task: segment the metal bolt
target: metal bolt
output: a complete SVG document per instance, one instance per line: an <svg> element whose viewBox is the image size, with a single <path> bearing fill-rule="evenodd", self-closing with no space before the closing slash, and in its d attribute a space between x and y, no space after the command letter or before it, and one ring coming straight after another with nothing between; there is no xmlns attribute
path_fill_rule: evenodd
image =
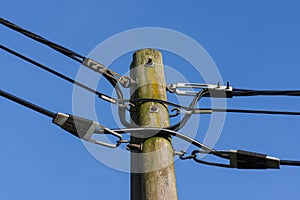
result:
<svg viewBox="0 0 300 200"><path fill-rule="evenodd" d="M157 105L153 105L152 107L151 105L150 112L153 113L158 113L159 111L159 107Z"/></svg>
<svg viewBox="0 0 300 200"><path fill-rule="evenodd" d="M145 66L148 67L154 67L154 63L152 59L153 58L149 58L147 62L146 64L145 62Z"/></svg>
<svg viewBox="0 0 300 200"><path fill-rule="evenodd" d="M227 85L226 89L230 89L230 85L228 81L227 83Z"/></svg>

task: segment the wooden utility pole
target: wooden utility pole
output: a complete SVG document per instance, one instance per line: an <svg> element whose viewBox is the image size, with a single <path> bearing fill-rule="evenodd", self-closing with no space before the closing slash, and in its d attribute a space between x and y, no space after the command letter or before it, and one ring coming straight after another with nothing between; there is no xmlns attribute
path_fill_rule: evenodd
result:
<svg viewBox="0 0 300 200"><path fill-rule="evenodd" d="M173 150L170 136L156 135L152 135L154 133L146 132L140 135L133 133L131 136L131 141L137 144L141 144L142 148L137 150L132 150L131 155L131 200L177 200L176 181L174 167L174 161ZM135 52L133 56L133 60L131 64L131 77L137 81L131 88L131 98L152 98L166 100L166 86L164 74L164 69L161 52L154 49L143 49ZM169 116L167 106L163 104L155 102L138 103L131 111L131 122L143 127L158 127L160 128L169 126Z"/></svg>

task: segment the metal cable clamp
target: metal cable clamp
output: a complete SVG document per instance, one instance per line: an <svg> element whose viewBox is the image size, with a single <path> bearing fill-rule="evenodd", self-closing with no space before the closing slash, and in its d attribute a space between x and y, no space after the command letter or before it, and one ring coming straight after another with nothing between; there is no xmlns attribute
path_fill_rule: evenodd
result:
<svg viewBox="0 0 300 200"><path fill-rule="evenodd" d="M107 147L111 148L115 148L119 146L121 142L117 142L123 140L122 135L102 125L95 121L91 120L72 115L61 113L58 112L56 116L53 120L53 123L59 126L63 129L76 136L89 142L90 142ZM102 130L118 138L119 140L114 144L100 141L92 138L92 135L98 130Z"/></svg>
<svg viewBox="0 0 300 200"><path fill-rule="evenodd" d="M222 86L218 83L217 85L211 84L188 83L183 83L169 84L167 87L168 91L172 92L170 93L175 93L179 95L190 96L195 96L199 93L198 91L190 90L185 90L188 89L200 89L205 90L203 89L209 90L209 95L210 97L219 98L231 98L232 96L233 87L230 86L228 82L226 86Z"/></svg>
<svg viewBox="0 0 300 200"><path fill-rule="evenodd" d="M101 73L99 74L104 74L117 81L125 88L128 88L135 82L131 77L127 76L122 76L119 74L113 71L102 64L90 58L85 58L83 62L81 63L85 66L96 72Z"/></svg>
<svg viewBox="0 0 300 200"><path fill-rule="evenodd" d="M187 115L198 114L212 114L213 112L213 110L211 109L202 109L186 110L178 108L175 108L171 109L171 112L176 112L173 114L169 114L169 117L175 117L182 113Z"/></svg>

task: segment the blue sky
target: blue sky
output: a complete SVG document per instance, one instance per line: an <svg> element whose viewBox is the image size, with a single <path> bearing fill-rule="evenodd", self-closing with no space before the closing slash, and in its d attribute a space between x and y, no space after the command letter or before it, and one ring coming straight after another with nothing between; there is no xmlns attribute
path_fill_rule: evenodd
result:
<svg viewBox="0 0 300 200"><path fill-rule="evenodd" d="M2 1L0 9L2 17L85 55L89 54L94 47L109 37L120 32L139 27L164 27L184 33L198 42L206 49L218 67L224 81L230 81L236 88L267 89L299 89L300 15L299 11L300 3L296 1L259 0L247 1L230 0L226 1L116 1L31 1L11 1ZM79 140L52 124L50 119L2 98L0 104L1 139L0 144L0 199L32 199L129 199L129 174L112 169L97 161L85 148ZM225 169L200 165L191 161L176 160L175 164L179 199L245 199L297 199L300 195L298 184L300 176L299 168L291 167L283 167L279 170L258 171ZM244 149L264 153L284 159L300 160L299 133L299 117L291 116L275 116L235 114L228 114L222 134L215 148L220 149ZM67 113L72 113L72 85L49 74L4 52L0 52L1 65L0 82L2 89L52 110ZM77 63L2 26L0 27L1 43L35 59L71 77L75 77L79 67ZM228 107L235 108L300 111L299 99L295 97L253 97L228 99ZM201 82L187 62L175 55L163 51L166 65L190 75L190 81ZM96 100L101 123L109 127L115 127L108 103ZM117 72L124 73L132 60L130 52L116 60L111 67ZM210 118L204 115L196 139L202 140ZM113 91L105 82L98 89L109 94ZM101 112L106 113L105 117L101 116Z"/></svg>

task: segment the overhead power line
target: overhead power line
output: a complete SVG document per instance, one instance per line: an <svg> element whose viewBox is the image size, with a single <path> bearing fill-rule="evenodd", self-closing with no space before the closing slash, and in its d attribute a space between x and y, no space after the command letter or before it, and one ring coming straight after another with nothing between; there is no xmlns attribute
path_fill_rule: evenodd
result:
<svg viewBox="0 0 300 200"><path fill-rule="evenodd" d="M120 134L128 132L132 132L139 133L137 132L149 133L150 136L153 133L166 134L174 136L184 140L203 150L194 150L191 155L187 157L183 157L184 153L180 156L182 160L192 159L201 164L230 168L249 169L260 169L277 168L281 165L300 166L300 161L282 160L262 154L239 150L235 151L218 151L198 141L178 132L166 129L154 128L145 128L143 127L127 129L109 129L94 121L71 115L60 113L55 114L55 113L4 91L0 89L0 96L1 96L26 107L40 113L53 119L53 123L54 123L79 138L101 145L112 148L118 147L124 140ZM198 159L196 155L200 153L205 153L212 154L216 156L230 161L230 164L214 163ZM96 140L91 138L92 133L101 134L107 133L113 135L119 139L116 144L110 144ZM92 132L90 134L89 132L92 127Z"/></svg>
<svg viewBox="0 0 300 200"><path fill-rule="evenodd" d="M201 114L210 113L206 111L217 112L243 113L256 114L267 114L290 115L300 115L300 112L278 111L253 110L241 109L232 109L210 108L194 108L199 100L209 92L204 89L203 93L199 92L199 95L195 97L190 106L184 106L167 101L149 98L137 99L117 99L110 96L106 95L87 86L64 75L50 68L19 53L7 47L0 45L0 48L6 51L11 54L16 56L48 72L63 79L84 89L90 92L96 94L100 98L106 101L113 103L130 103L153 102L157 102L168 105L173 106L177 108L186 110L191 112L184 112L185 116L183 117L182 121L170 127L170 129L174 130L178 130L184 126L187 122L191 115L192 114ZM292 94L296 95L297 91L288 91L289 94ZM276 91L283 95L285 91ZM273 90L272 95L276 94Z"/></svg>
<svg viewBox="0 0 300 200"><path fill-rule="evenodd" d="M111 82L113 80L120 83L123 87L128 87L135 81L129 77L125 76L122 76L115 72L114 72L102 64L90 58L87 58L69 49L51 41L41 36L29 31L24 29L17 25L9 21L2 18L0 18L0 23L5 26L22 34L36 41L41 43L74 60L80 63L84 66L92 70L101 74L107 79Z"/></svg>
<svg viewBox="0 0 300 200"><path fill-rule="evenodd" d="M255 114L259 114L276 115L295 115L299 116L300 114L300 112L284 111L275 111L259 110L240 109L229 109L211 108L212 112L221 112L236 113L240 113ZM203 110L208 110L204 108L203 108Z"/></svg>
<svg viewBox="0 0 300 200"><path fill-rule="evenodd" d="M280 160L280 165L296 166L300 166L300 161L285 160Z"/></svg>
<svg viewBox="0 0 300 200"><path fill-rule="evenodd" d="M81 63L95 71L101 72L115 88L117 92L118 99L110 97L84 85L43 65L8 48L1 45L0 47L4 50L29 62L53 74L62 78L87 90L97 95L101 98L107 101L114 103L130 103L153 102L157 102L168 105L173 106L177 108L186 110L183 120L175 125L170 127L172 129L177 130L181 128L185 125L188 120L190 115L189 112L192 114L197 113L208 113L206 112L202 112L206 109L195 108L195 106L202 96L206 96L215 97L211 96L216 90L210 91L204 95L200 95L201 97L197 100L196 96L190 106L185 106L170 102L156 99L131 99L133 100L123 99L122 92L117 84L118 80L116 80L114 76L119 76L118 74L108 69L104 66L95 61L85 57L69 49L51 41L43 37L24 29L17 25L2 18L0 18L0 23L5 26L14 30L28 37L48 46L57 51ZM268 95L278 95L299 96L300 91L296 90L295 91L291 90L286 91L270 90L263 91L255 90L238 89L232 88L232 94L230 94L229 85L223 88L226 93L226 97L237 96L245 96ZM264 114L298 115L299 115L299 112L276 111L244 110L213 108L210 112L228 112L241 113ZM131 127L129 122L126 121L125 116L125 106L120 106L119 111L121 122L127 127ZM189 88L193 86L199 87L199 84L189 84ZM200 84L201 88L204 84ZM192 104L196 104L193 107Z"/></svg>
<svg viewBox="0 0 300 200"><path fill-rule="evenodd" d="M255 90L239 89L235 89L234 87L233 92L233 96L300 96L300 90Z"/></svg>
<svg viewBox="0 0 300 200"><path fill-rule="evenodd" d="M46 66L41 64L40 63L29 58L17 52L12 50L9 48L2 45L0 45L0 48L6 51L11 54L16 56L38 67L52 74L65 80L82 88L90 92L95 94L100 98L106 101L108 101L112 103L117 103L117 100L111 97L97 91L83 84L68 77Z"/></svg>
<svg viewBox="0 0 300 200"><path fill-rule="evenodd" d="M30 102L24 100L11 94L6 92L2 90L0 90L0 96L4 96L3 97L15 102L26 107L38 112L49 117L53 118L57 115L56 114L46 109L36 105Z"/></svg>
<svg viewBox="0 0 300 200"><path fill-rule="evenodd" d="M0 23L5 26L18 32L34 40L46 45L59 52L79 62L84 62L82 61L86 58L85 57L71 50L53 42L41 36L27 30L26 30L19 26L9 21L2 18L0 18Z"/></svg>
<svg viewBox="0 0 300 200"><path fill-rule="evenodd" d="M172 93L174 93L178 95L189 96L196 96L198 92L196 91L198 90L202 90L206 89L209 90L209 94L204 95L204 97L219 98L229 98L243 96L300 96L300 90L256 90L242 89L231 87L228 81L225 86L221 85L220 85L219 81L217 85L212 84L194 83L174 83L170 84L167 86L167 90Z"/></svg>
<svg viewBox="0 0 300 200"><path fill-rule="evenodd" d="M119 134L102 125L97 122L91 120L76 116L62 113L55 113L51 111L30 102L13 95L5 91L0 90L0 96L1 96L12 101L44 115L51 118L53 123L59 126L68 132L75 136L90 142L100 145L112 148L118 147L121 143L112 144L96 140L91 138L93 133L97 130L103 130L108 133L116 137L121 141L123 140L122 136Z"/></svg>
<svg viewBox="0 0 300 200"><path fill-rule="evenodd" d="M119 114L121 122L127 128L123 129L116 129L112 130L101 125L97 122L68 114L58 113L54 113L46 109L1 90L0 95L17 103L52 118L54 123L77 137L94 143L112 148L116 148L123 143L129 143L129 145L139 145L137 144L131 144L131 141L123 140L121 134L135 132L151 133L156 132L160 134L172 135L188 142L202 150L194 150L189 156L185 156L185 152L181 152L180 157L182 160L191 159L201 164L230 168L249 169L258 169L279 168L280 165L300 166L300 161L282 160L262 154L240 150L234 151L218 151L208 146L177 131L183 127L187 122L192 114L210 114L214 112L247 113L257 114L286 115L300 115L300 112L288 111L275 111L259 110L219 108L197 108L196 106L202 97L221 98L229 98L243 96L300 96L300 90L257 90L241 89L230 87L229 83L225 86L206 84L180 83L168 86L168 91L181 95L195 96L189 106L182 105L171 102L158 99L148 98L124 99L122 91L119 86L119 82L124 87L128 87L136 81L129 77L123 77L94 60L85 57L67 48L48 40L47 39L20 27L0 17L0 23L32 39L48 46L53 49L91 69L103 75L116 90L117 98L110 97L56 71L46 66L0 44L0 48L48 72L82 88L97 95L101 98L112 103L119 105ZM132 125L131 123L126 121L126 108L125 104L133 106L140 105L147 102L155 102L175 107L176 112L174 116L181 114L185 114L181 121L164 129L154 128L144 128ZM212 154L216 156L230 161L229 164L209 162L204 160L198 159L197 155L203 153ZM90 138L93 133L104 134L110 134L118 138L115 144L110 144ZM197 88L201 91L185 91L177 88Z"/></svg>

